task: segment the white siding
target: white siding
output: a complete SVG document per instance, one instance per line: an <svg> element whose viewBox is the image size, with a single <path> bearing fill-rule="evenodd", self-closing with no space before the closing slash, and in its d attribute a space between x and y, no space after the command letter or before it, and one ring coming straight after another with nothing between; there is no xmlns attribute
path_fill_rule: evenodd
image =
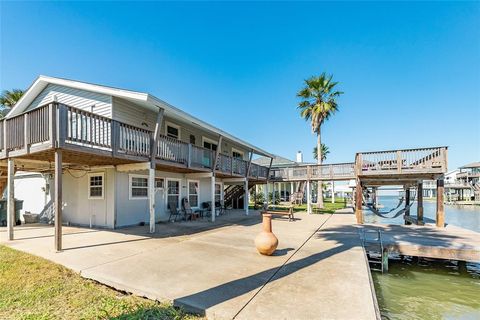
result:
<svg viewBox="0 0 480 320"><path fill-rule="evenodd" d="M144 108L135 105L128 101L119 98L113 97L113 101L112 118L115 120L138 127L153 131L155 127L157 116L154 112Z"/></svg>
<svg viewBox="0 0 480 320"><path fill-rule="evenodd" d="M86 172L72 171L72 174L68 173L63 173L63 222L69 222L76 225L89 226L91 220L93 227L97 227L114 228L114 209L115 201L114 197L115 185L115 173L114 169L109 169L105 170L93 171L91 172L104 172L104 199L88 199L88 189L89 177Z"/></svg>
<svg viewBox="0 0 480 320"><path fill-rule="evenodd" d="M20 219L24 222L23 215L26 211L33 213L38 214L43 210L49 198L45 196L46 180L39 174L30 174L32 173L23 174L21 173L16 175L14 180L15 198L19 200L23 200L23 208L21 211Z"/></svg>
<svg viewBox="0 0 480 320"><path fill-rule="evenodd" d="M28 107L27 111L54 101L56 96L57 102L88 111L91 111L97 114L110 118L112 117L112 101L111 96L96 93L53 84L49 84L34 100Z"/></svg>

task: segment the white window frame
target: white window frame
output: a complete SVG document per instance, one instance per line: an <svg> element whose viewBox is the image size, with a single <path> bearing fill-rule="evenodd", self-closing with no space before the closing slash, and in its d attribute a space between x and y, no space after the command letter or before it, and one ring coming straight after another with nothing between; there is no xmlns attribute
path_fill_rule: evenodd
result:
<svg viewBox="0 0 480 320"><path fill-rule="evenodd" d="M98 172L94 173L90 173L87 175L88 179L88 199L95 200L103 200L105 197L105 173L103 172ZM102 196L91 196L91 180L90 182L91 177L95 177L96 176L101 176L102 178L102 183L101 187L102 191Z"/></svg>
<svg viewBox="0 0 480 320"><path fill-rule="evenodd" d="M203 136L202 137L202 143L201 147L205 148L204 147L204 142L209 142L207 143L213 144L217 146L217 151L219 147L218 145L218 141L216 141L207 137ZM211 148L210 150L212 150Z"/></svg>
<svg viewBox="0 0 480 320"><path fill-rule="evenodd" d="M171 181L175 181L179 182L178 204L177 210L181 208L182 192L182 179L174 178L166 178L165 181L165 207L168 208L168 196L173 194L169 194L168 189L168 182Z"/></svg>
<svg viewBox="0 0 480 320"><path fill-rule="evenodd" d="M233 147L232 148L232 159L233 157L233 152L234 152L238 153L242 155L241 159L244 160L245 158L245 152L240 150Z"/></svg>
<svg viewBox="0 0 480 320"><path fill-rule="evenodd" d="M169 136L168 135L168 127L176 128L178 131L178 135L177 140L181 140L181 126L178 125L167 121L165 121L165 136L169 137ZM170 137L171 139L172 138L174 137Z"/></svg>
<svg viewBox="0 0 480 320"><path fill-rule="evenodd" d="M215 182L214 196L216 197L217 196L216 191L216 186L219 185L220 187L220 201L223 201L224 200L223 187L223 182Z"/></svg>
<svg viewBox="0 0 480 320"><path fill-rule="evenodd" d="M134 174L129 174L129 200L144 200L148 199L149 191L148 193L149 180L148 175ZM147 180L147 188L146 186L147 192L147 196L145 197L133 197L132 194L132 178L146 178Z"/></svg>
<svg viewBox="0 0 480 320"><path fill-rule="evenodd" d="M187 180L187 198L192 208L199 208L200 206L200 187L201 189L200 181L198 180L189 180L191 179ZM190 202L190 195L194 195L196 194L190 194L190 188L189 190L190 184L189 186L190 182L194 182L198 184L198 191L196 195L197 196L197 206L192 206Z"/></svg>
<svg viewBox="0 0 480 320"><path fill-rule="evenodd" d="M161 177L155 177L155 182L154 186L155 190L161 190L165 189L165 183L166 185L165 178ZM163 187L157 187L157 181L163 181Z"/></svg>

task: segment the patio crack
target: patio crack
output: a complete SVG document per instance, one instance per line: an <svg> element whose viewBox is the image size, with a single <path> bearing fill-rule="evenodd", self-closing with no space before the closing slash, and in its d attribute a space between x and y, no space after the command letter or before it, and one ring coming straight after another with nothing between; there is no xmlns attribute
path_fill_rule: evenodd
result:
<svg viewBox="0 0 480 320"><path fill-rule="evenodd" d="M234 319L252 302L261 291L265 288L267 284L271 282L280 271L304 246L315 234L321 230L323 226L327 223L334 214L333 212L324 222L322 222L320 226L305 240L291 256L282 263L282 265L277 268L277 269L267 280L255 293L239 310L233 317L232 319Z"/></svg>

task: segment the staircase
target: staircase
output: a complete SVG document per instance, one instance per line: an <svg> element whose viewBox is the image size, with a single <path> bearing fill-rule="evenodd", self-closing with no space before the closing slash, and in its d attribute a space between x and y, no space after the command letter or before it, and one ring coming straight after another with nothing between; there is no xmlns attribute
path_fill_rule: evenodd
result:
<svg viewBox="0 0 480 320"><path fill-rule="evenodd" d="M226 207L230 207L236 209L243 209L243 198L245 194L244 186L243 184L241 185L229 185L225 188L224 193L224 203ZM250 189L255 185L253 183L249 183L248 187L250 191Z"/></svg>
<svg viewBox="0 0 480 320"><path fill-rule="evenodd" d="M54 222L55 213L54 210L54 201L52 200L50 200L45 206L44 208L39 215L39 222L42 223L49 224L53 224Z"/></svg>
<svg viewBox="0 0 480 320"><path fill-rule="evenodd" d="M306 183L305 181L301 181L298 185L297 189L290 197L290 202L294 204L302 204L304 199Z"/></svg>

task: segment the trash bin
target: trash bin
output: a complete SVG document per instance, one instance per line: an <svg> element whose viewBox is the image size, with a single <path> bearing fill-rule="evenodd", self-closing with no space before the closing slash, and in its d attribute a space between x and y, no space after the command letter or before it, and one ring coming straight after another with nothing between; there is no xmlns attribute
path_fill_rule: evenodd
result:
<svg viewBox="0 0 480 320"><path fill-rule="evenodd" d="M0 225L2 226L6 226L7 224L7 199L1 199L0 202ZM23 200L16 200L15 198L15 205L14 203L15 211L15 222L16 226L21 224L20 215L20 211L23 207Z"/></svg>

